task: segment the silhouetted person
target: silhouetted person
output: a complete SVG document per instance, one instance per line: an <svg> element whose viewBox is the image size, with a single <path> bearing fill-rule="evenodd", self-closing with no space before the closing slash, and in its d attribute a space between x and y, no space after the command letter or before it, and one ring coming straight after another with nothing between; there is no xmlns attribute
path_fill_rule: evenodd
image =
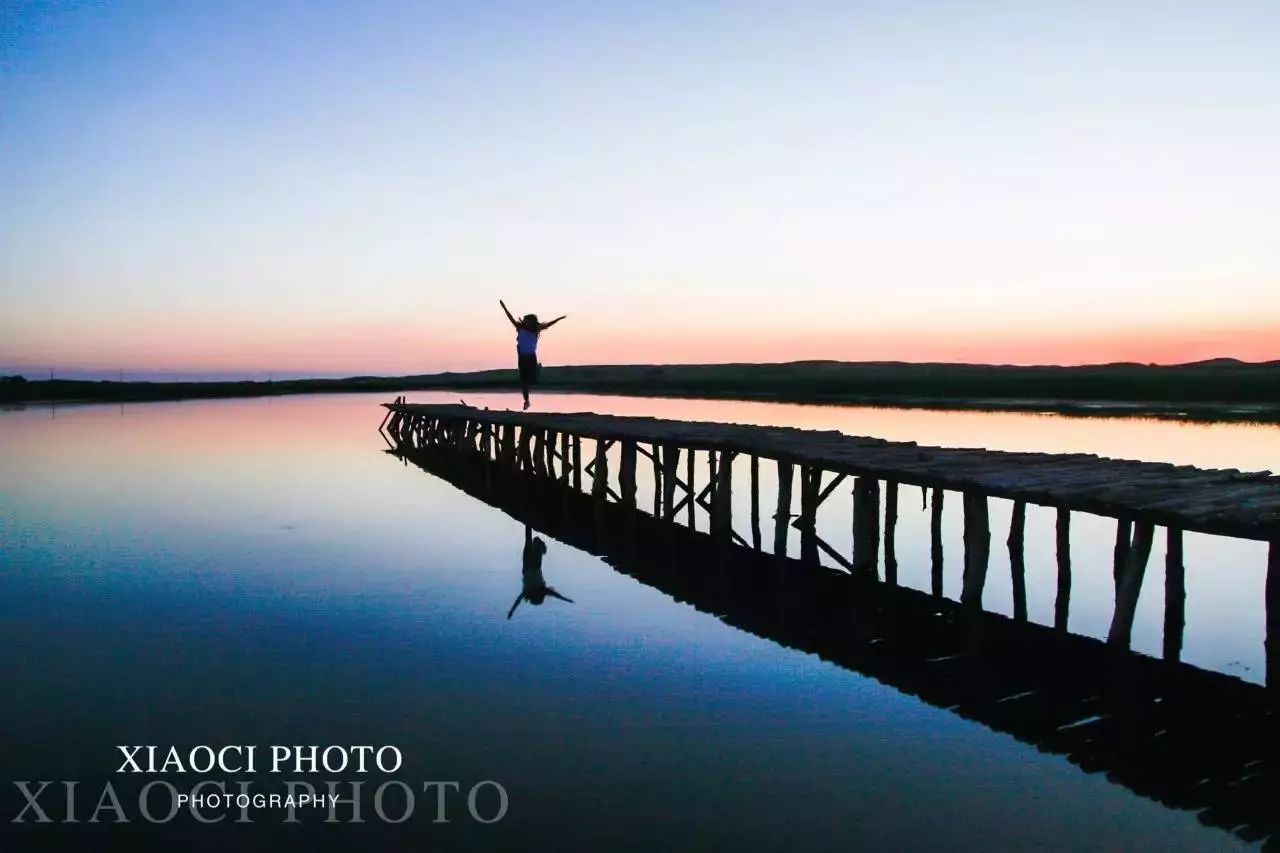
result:
<svg viewBox="0 0 1280 853"><path fill-rule="evenodd" d="M541 605L548 596L567 602L574 603L546 584L542 571L542 559L547 550L545 542L539 537L533 537L531 528L525 525L525 540L522 557L522 590L508 613L507 618L511 618L521 602L526 601L533 605Z"/></svg>
<svg viewBox="0 0 1280 853"><path fill-rule="evenodd" d="M530 406L529 388L537 382L540 366L537 360L536 350L540 333L566 317L565 314L549 322L540 323L536 314L527 314L518 322L501 299L500 304L509 320L517 331L517 343L518 365L522 393L524 402L523 408L527 410Z"/></svg>

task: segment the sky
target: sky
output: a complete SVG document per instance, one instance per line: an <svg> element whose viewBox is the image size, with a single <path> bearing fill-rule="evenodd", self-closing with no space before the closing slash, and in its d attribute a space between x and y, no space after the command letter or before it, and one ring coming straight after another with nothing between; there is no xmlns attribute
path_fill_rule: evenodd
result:
<svg viewBox="0 0 1280 853"><path fill-rule="evenodd" d="M1273 2L875 2L291 2L0 2L0 370L207 373L412 373L507 366L514 362L514 334L498 307L569 318L544 335L539 354L546 364L771 361L811 358L1012 363L1175 362L1214 357L1280 359L1280 4Z"/></svg>

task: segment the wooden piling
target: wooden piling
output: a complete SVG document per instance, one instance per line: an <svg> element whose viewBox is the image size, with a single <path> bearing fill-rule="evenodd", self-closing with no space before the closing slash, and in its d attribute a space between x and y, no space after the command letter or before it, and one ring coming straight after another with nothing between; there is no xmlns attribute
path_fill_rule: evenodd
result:
<svg viewBox="0 0 1280 853"><path fill-rule="evenodd" d="M1027 621L1027 603L1025 579L1024 538L1026 504L1022 501L1014 501L1009 534L1007 541L1010 562L1013 605L1013 618L1017 621Z"/></svg>
<svg viewBox="0 0 1280 853"><path fill-rule="evenodd" d="M592 495L602 501L606 498L608 485L608 470L607 445L604 439L596 439L594 461L592 469Z"/></svg>
<svg viewBox="0 0 1280 853"><path fill-rule="evenodd" d="M663 518L668 521L673 521L675 517L675 494L680 450L678 446L668 444L663 446L661 450L662 464L662 481L663 493L662 502Z"/></svg>
<svg viewBox="0 0 1280 853"><path fill-rule="evenodd" d="M1150 522L1140 521L1133 525L1132 538L1125 552L1126 561L1121 574L1113 617L1107 640L1108 645L1129 649L1131 641L1132 625L1151 548L1154 528Z"/></svg>
<svg viewBox="0 0 1280 853"><path fill-rule="evenodd" d="M570 476L571 470L577 466L571 463L570 442L570 435L566 432L560 433L560 450L561 464L560 479L562 484L567 485L570 481Z"/></svg>
<svg viewBox="0 0 1280 853"><path fill-rule="evenodd" d="M819 561L816 531L816 511L821 472L805 465L801 470L800 481L800 512L796 524L801 534L801 561L810 564L815 564Z"/></svg>
<svg viewBox="0 0 1280 853"><path fill-rule="evenodd" d="M501 425L501 460L503 464L509 467L515 467L516 461L515 425L508 423Z"/></svg>
<svg viewBox="0 0 1280 853"><path fill-rule="evenodd" d="M696 506L695 475L696 449L690 448L686 455L686 476L688 488L687 515L687 526L691 531L696 530Z"/></svg>
<svg viewBox="0 0 1280 853"><path fill-rule="evenodd" d="M636 442L629 440L621 440L620 445L619 493L621 505L631 508L636 507Z"/></svg>
<svg viewBox="0 0 1280 853"><path fill-rule="evenodd" d="M533 469L530 445L532 437L532 431L527 427L521 426L520 431L516 463L518 468L528 471Z"/></svg>
<svg viewBox="0 0 1280 853"><path fill-rule="evenodd" d="M778 479L776 512L774 518L774 553L779 556L786 556L788 534L790 522L790 513L794 465L790 462L777 460Z"/></svg>
<svg viewBox="0 0 1280 853"><path fill-rule="evenodd" d="M545 464L547 476L551 479L555 480L559 480L559 472L556 467L557 455L557 447L559 440L559 436L555 430L547 430L546 434L544 450L545 450Z"/></svg>
<svg viewBox="0 0 1280 853"><path fill-rule="evenodd" d="M896 527L898 512L898 485L896 481L885 481L885 509L884 532L885 564L885 582L892 585L897 585L896 532Z"/></svg>
<svg viewBox="0 0 1280 853"><path fill-rule="evenodd" d="M582 466L581 437L575 434L572 439L572 485L575 490L581 491L582 487Z"/></svg>
<svg viewBox="0 0 1280 853"><path fill-rule="evenodd" d="M934 487L932 491L930 528L931 536L931 591L934 596L941 597L943 593L943 557L942 524L945 491L939 487Z"/></svg>
<svg viewBox="0 0 1280 853"><path fill-rule="evenodd" d="M729 451L720 451L717 455L717 464L712 465L716 473L715 487L712 493L711 530L713 538L726 545L730 542L732 533L732 465L733 453Z"/></svg>
<svg viewBox="0 0 1280 853"><path fill-rule="evenodd" d="M980 608L989 564L990 538L988 496L974 492L965 492L963 498L964 520L964 566L961 599L962 604L976 609Z"/></svg>
<svg viewBox="0 0 1280 853"><path fill-rule="evenodd" d="M1070 595L1072 582L1070 548L1070 511L1064 508L1058 508L1056 520L1056 547L1057 583L1055 605L1054 628L1063 631L1067 630L1069 618Z"/></svg>
<svg viewBox="0 0 1280 853"><path fill-rule="evenodd" d="M534 429L533 434L532 459L532 469L534 473L541 475L546 475L545 432L540 429Z"/></svg>
<svg viewBox="0 0 1280 853"><path fill-rule="evenodd" d="M880 536L879 523L879 481L873 477L859 476L855 478L853 493L853 548L852 563L855 572L863 572L874 576L878 574L879 540Z"/></svg>
<svg viewBox="0 0 1280 853"><path fill-rule="evenodd" d="M751 518L752 546L757 550L761 550L761 538L759 496L759 458L753 453L750 458Z"/></svg>
<svg viewBox="0 0 1280 853"><path fill-rule="evenodd" d="M1163 628L1163 659L1178 662L1181 657L1185 624L1185 569L1183 559L1182 530L1170 527L1167 531L1167 540L1165 570L1165 604Z"/></svg>
<svg viewBox="0 0 1280 853"><path fill-rule="evenodd" d="M1131 546L1132 522L1127 519L1117 519L1117 527L1115 543L1113 553L1113 575L1116 592L1118 594L1124 572L1128 563L1128 557Z"/></svg>
<svg viewBox="0 0 1280 853"><path fill-rule="evenodd" d="M655 443L650 446L650 458L652 463L654 492L653 499L653 518L662 518L662 501L664 481L664 475L661 464L659 445Z"/></svg>

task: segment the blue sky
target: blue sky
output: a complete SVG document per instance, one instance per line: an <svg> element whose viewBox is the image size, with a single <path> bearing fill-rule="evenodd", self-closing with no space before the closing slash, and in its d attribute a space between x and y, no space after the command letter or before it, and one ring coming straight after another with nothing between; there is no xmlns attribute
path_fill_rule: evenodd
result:
<svg viewBox="0 0 1280 853"><path fill-rule="evenodd" d="M506 365L512 344L495 302L571 318L556 329L551 362L782 360L788 358L963 358L1000 361L1178 360L1214 354L1280 358L1273 331L1280 316L1280 6L1273 3L260 3L8 3L0 20L0 365L124 368L403 371Z"/></svg>

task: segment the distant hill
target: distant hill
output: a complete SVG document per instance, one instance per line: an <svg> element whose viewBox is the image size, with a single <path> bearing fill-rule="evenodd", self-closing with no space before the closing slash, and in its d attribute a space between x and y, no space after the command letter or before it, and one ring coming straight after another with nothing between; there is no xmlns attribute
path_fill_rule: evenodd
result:
<svg viewBox="0 0 1280 853"><path fill-rule="evenodd" d="M1148 411L1152 413L1209 417L1253 417L1280 421L1280 361L1249 363L1226 357L1179 365L1108 364L1081 366L1025 366L937 363L807 361L753 364L747 363L663 365L592 365L545 367L541 374L540 389L654 396L674 396L807 402L1079 411ZM102 382L67 380L32 381L0 380L0 400L142 400L360 391L389 393L429 389L485 390L517 387L516 370L499 369L461 373L450 372L398 377L360 377L259 382Z"/></svg>

